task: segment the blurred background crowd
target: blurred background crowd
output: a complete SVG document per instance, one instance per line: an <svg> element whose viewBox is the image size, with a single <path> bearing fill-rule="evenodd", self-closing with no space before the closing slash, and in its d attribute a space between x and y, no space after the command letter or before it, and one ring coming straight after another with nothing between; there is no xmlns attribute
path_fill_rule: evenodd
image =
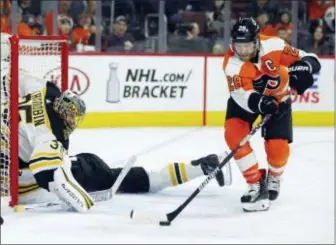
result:
<svg viewBox="0 0 336 245"><path fill-rule="evenodd" d="M334 55L335 39L335 0L192 0L60 0L56 1L48 0L1 0L1 31L13 34L34 35L62 35L67 39L73 52L89 51L106 52L155 52L178 53L197 53L220 54L224 53L228 46L231 27L239 17L254 17L261 28L261 34L278 36L294 46L319 55Z"/></svg>

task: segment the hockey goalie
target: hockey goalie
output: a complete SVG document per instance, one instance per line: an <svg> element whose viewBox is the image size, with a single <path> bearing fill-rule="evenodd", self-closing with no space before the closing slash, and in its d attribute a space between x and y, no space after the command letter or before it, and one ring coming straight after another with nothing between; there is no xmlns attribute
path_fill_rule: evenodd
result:
<svg viewBox="0 0 336 245"><path fill-rule="evenodd" d="M63 92L54 84L31 76L24 71L20 71L19 82L20 86L19 111L20 118L19 125L19 204L28 204L61 201L65 210L85 212L94 206L94 201L90 193L109 189L113 185L122 169L118 168L112 168L99 157L91 153L83 153L73 156L68 156L69 142L69 137L82 121L86 113L86 106L81 97L69 90ZM182 162L171 163L157 171L151 172L141 167L133 167L127 175L119 188L118 192L135 193L156 192L166 187L179 185L197 177L207 175L213 171L218 165L222 156L213 154L186 163ZM223 186L231 183L231 172L228 168L217 174L216 179L219 185ZM6 36L1 35L1 62L5 64L10 58L6 48ZM6 123L6 105L2 97L1 123ZM4 85L7 81L7 69L1 69L1 78ZM3 137L3 131L0 136Z"/></svg>

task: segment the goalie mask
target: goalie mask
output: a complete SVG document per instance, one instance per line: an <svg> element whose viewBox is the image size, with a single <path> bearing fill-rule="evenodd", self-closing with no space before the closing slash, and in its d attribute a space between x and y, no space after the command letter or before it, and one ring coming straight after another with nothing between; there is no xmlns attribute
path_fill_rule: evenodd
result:
<svg viewBox="0 0 336 245"><path fill-rule="evenodd" d="M64 122L66 127L66 133L65 131L66 136L69 136L78 126L81 123L85 116L86 112L86 107L84 102L80 97L80 96L69 90L68 90L64 92L63 92L61 96L55 99L53 106L53 107L55 111L58 115Z"/></svg>

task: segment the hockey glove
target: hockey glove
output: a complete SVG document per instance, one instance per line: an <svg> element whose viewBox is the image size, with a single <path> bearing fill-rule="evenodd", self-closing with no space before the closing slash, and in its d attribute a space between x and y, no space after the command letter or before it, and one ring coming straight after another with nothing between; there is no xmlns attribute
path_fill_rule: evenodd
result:
<svg viewBox="0 0 336 245"><path fill-rule="evenodd" d="M257 112L261 114L274 114L278 112L279 110L279 104L276 98L272 96L268 96L260 94L260 93L255 92L251 94L248 101L248 105L251 110L255 112Z"/></svg>
<svg viewBox="0 0 336 245"><path fill-rule="evenodd" d="M258 111L262 114L274 114L278 112L279 110L279 104L276 99L275 97L271 96L261 96L259 101L258 104Z"/></svg>
<svg viewBox="0 0 336 245"><path fill-rule="evenodd" d="M305 90L312 86L314 82L312 73L311 72L311 66L306 62L300 60L293 63L293 65L289 67L289 83L290 87L296 90L299 95L304 94Z"/></svg>

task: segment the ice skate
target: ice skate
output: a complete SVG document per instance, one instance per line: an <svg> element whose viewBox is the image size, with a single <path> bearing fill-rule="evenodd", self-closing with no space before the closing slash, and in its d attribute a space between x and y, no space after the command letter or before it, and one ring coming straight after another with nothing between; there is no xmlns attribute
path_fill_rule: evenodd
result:
<svg viewBox="0 0 336 245"><path fill-rule="evenodd" d="M260 170L262 174L262 178L257 182L253 184L249 184L248 186L248 190L241 198L241 202L243 206L243 210L246 212L263 211L264 211L268 210L270 206L269 195L267 187L266 176L266 172L264 169Z"/></svg>
<svg viewBox="0 0 336 245"><path fill-rule="evenodd" d="M267 179L267 187L269 194L269 200L273 201L277 199L279 194L280 188L280 176L276 176L272 175L269 171Z"/></svg>

